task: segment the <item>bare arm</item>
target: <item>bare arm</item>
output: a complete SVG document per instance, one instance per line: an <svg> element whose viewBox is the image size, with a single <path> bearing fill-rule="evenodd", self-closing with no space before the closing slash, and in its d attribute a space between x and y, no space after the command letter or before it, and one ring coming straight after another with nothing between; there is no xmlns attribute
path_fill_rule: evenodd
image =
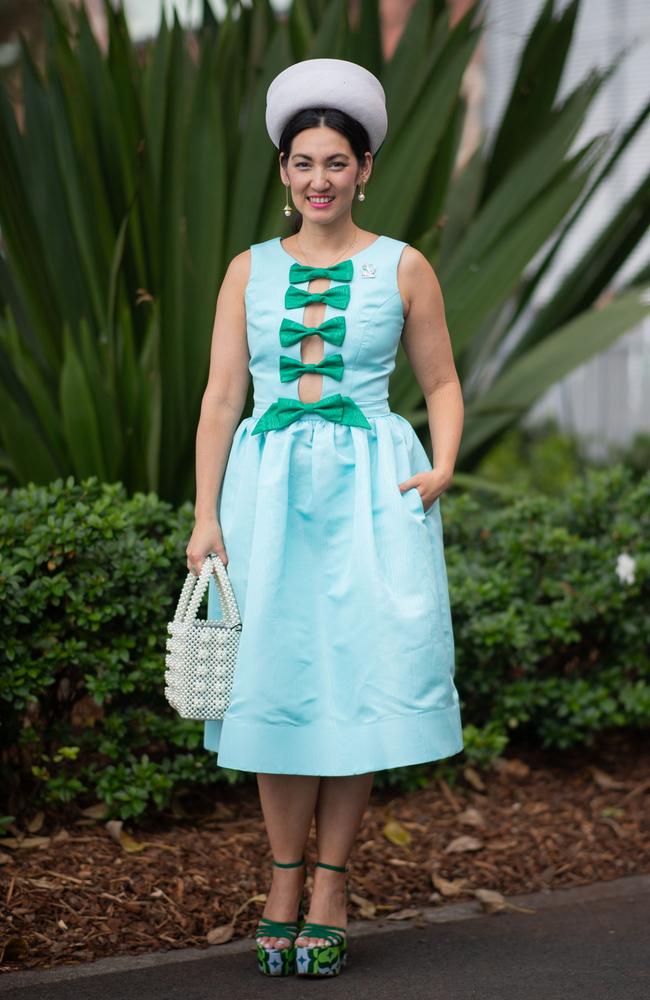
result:
<svg viewBox="0 0 650 1000"><path fill-rule="evenodd" d="M443 298L435 272L423 254L412 247L404 247L398 270L398 281L401 292L407 303L407 311L402 338L404 349L426 401L434 462L432 471L416 475L402 484L406 489L419 485L425 510L450 485L461 440L464 417L462 390L454 362L450 338L446 323Z"/></svg>
<svg viewBox="0 0 650 1000"><path fill-rule="evenodd" d="M234 434L242 413L250 379L244 298L244 291L250 272L250 250L234 257L226 272L218 295L213 329L208 380L202 399L200 415L196 437L196 482L195 527L186 551L188 569L198 573L208 551L217 552L226 565L227 558L217 514L217 502Z"/></svg>

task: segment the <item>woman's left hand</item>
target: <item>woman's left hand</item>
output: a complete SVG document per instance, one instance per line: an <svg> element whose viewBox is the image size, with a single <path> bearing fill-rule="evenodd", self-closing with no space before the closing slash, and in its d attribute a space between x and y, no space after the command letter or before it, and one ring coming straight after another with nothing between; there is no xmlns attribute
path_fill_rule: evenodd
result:
<svg viewBox="0 0 650 1000"><path fill-rule="evenodd" d="M450 486L453 479L453 473L434 467L432 470L416 474L398 485L402 493L412 488L418 488L424 510L427 511L444 491Z"/></svg>

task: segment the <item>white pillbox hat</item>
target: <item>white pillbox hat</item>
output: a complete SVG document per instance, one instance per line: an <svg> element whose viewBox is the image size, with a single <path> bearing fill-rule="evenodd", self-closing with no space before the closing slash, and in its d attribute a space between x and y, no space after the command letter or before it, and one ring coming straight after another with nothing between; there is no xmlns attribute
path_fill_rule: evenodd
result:
<svg viewBox="0 0 650 1000"><path fill-rule="evenodd" d="M344 111L363 125L368 133L371 145L370 151L374 157L387 133L387 116L384 90L379 80L369 71L357 63L345 60L329 58L317 58L300 61L290 66L277 75L268 87L266 103L266 123L268 134L277 148L285 124L298 111L312 107L327 107Z"/></svg>

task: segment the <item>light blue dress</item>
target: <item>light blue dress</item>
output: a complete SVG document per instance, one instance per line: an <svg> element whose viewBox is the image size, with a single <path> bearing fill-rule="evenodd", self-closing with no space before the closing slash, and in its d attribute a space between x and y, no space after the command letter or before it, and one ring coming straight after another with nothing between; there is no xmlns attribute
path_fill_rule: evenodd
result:
<svg viewBox="0 0 650 1000"><path fill-rule="evenodd" d="M327 776L354 774L444 759L463 750L459 699L454 683L454 648L439 498L425 511L417 488L401 493L397 484L432 466L409 421L389 409L387 392L403 325L403 309L397 282L397 266L405 243L382 235L372 244L325 274L297 263L277 237L251 246L251 271L244 298L255 409L235 430L217 506L228 560L227 569L243 622L231 702L222 720L205 721L204 747L217 753L219 766L246 771ZM320 401L330 400L321 410L299 403L300 342L305 330L321 330L325 360ZM317 327L301 326L306 303L326 301L325 320ZM208 617L222 618L216 583L210 579ZM310 275L330 277L326 293L310 292ZM262 416L268 428L254 430Z"/></svg>

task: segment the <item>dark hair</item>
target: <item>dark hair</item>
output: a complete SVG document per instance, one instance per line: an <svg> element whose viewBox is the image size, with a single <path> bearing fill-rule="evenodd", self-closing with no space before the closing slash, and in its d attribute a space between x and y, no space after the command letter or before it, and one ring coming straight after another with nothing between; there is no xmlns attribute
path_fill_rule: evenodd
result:
<svg viewBox="0 0 650 1000"><path fill-rule="evenodd" d="M287 163L293 140L297 134L306 129L324 125L338 131L347 138L360 166L364 163L365 152L372 150L368 134L364 126L345 112L335 108L320 107L303 109L299 111L288 120L284 127L279 140L279 150L283 155ZM294 234L300 230L303 218L301 213L294 208L292 229Z"/></svg>

